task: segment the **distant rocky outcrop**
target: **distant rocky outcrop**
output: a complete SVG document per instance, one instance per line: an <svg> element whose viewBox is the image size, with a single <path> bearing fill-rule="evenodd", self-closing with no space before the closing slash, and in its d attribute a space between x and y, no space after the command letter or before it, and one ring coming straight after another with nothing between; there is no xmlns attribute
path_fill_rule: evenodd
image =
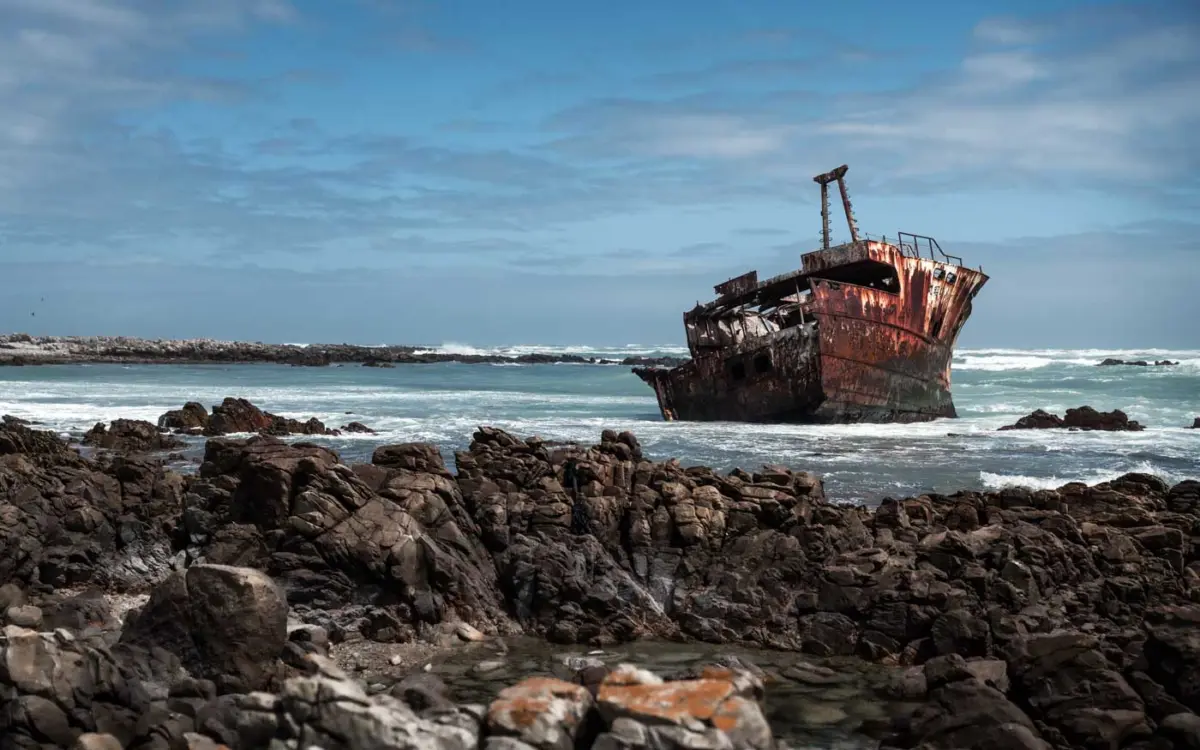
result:
<svg viewBox="0 0 1200 750"><path fill-rule="evenodd" d="M632 357L622 360L566 354L530 353L516 355L446 352L426 347L394 345L386 346L366 346L347 344L323 344L303 345L224 341L208 339L174 340L154 340L125 337L34 337L27 334L0 334L0 365L89 363L158 364L219 363L270 363L296 366L325 367L342 363L360 363L370 367L389 367L402 364L427 364L445 362L473 364L507 363L526 364L640 364L644 358ZM667 357L645 359L647 363L678 364L685 360Z"/></svg>
<svg viewBox="0 0 1200 750"><path fill-rule="evenodd" d="M1106 358L1096 366L1138 366L1142 367L1151 366L1174 366L1179 364L1179 361L1161 360L1156 361L1136 360L1125 360L1113 358Z"/></svg>
<svg viewBox="0 0 1200 750"><path fill-rule="evenodd" d="M1143 431L1144 426L1131 419L1121 410L1114 410L1110 412L1101 412L1089 406L1068 409L1063 417L1039 409L1020 419L1015 424L1000 427L1000 431L1023 429L1061 429L1088 431L1096 430L1107 431Z"/></svg>

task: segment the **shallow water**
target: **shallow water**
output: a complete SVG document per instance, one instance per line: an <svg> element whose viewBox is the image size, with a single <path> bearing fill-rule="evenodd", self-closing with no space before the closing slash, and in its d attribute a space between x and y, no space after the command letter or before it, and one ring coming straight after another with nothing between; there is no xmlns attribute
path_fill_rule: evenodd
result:
<svg viewBox="0 0 1200 750"><path fill-rule="evenodd" d="M1200 413L1200 351L1008 350L961 350L954 360L953 391L960 418L913 425L801 426L663 422L650 389L623 366L581 365L412 365L386 369L354 366L313 368L261 365L28 366L0 368L0 412L36 420L64 431L82 432L97 422L123 417L152 420L191 399L210 405L230 395L246 397L270 412L301 418L316 416L334 427L356 419L380 431L376 436L352 435L317 439L339 450L348 461L366 460L378 444L416 440L439 444L450 463L453 451L466 448L477 425L495 425L521 435L594 443L605 428L634 430L652 459L679 458L686 464L704 464L723 469L778 463L819 473L834 499L874 502L883 497L999 487L1014 484L1051 488L1075 480L1097 483L1130 471L1154 472L1170 481L1200 477L1200 431L1187 428ZM1060 413L1085 403L1103 410L1119 408L1149 427L1141 433L1092 433L1053 431L995 431L1039 407ZM1181 360L1177 367L1095 367L1108 357ZM623 356L634 354L679 354L678 350L641 348L590 352L577 346L571 353Z"/></svg>
<svg viewBox="0 0 1200 750"><path fill-rule="evenodd" d="M880 725L891 716L911 713L916 704L889 698L886 689L899 670L852 660L823 660L791 653L746 648L646 641L598 651L581 647L559 647L534 638L505 638L506 653L501 653L495 642L483 643L449 653L433 661L432 672L445 681L455 701L488 704L500 690L528 676L545 674L571 680L580 661L589 658L600 659L610 668L627 661L668 678L713 663L718 656L735 656L762 669L768 676L765 709L775 735L793 748L817 748L845 750L869 750L880 744L868 734L871 724Z"/></svg>

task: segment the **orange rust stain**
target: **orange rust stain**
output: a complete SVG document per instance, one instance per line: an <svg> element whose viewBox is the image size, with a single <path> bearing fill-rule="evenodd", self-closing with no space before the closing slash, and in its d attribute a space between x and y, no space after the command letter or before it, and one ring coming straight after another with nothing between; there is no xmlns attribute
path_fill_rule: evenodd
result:
<svg viewBox="0 0 1200 750"><path fill-rule="evenodd" d="M713 679L698 679L654 685L624 685L602 684L598 694L598 701L619 706L632 714L656 717L675 722L691 717L704 721L711 719L723 701L733 693L733 684L727 680Z"/></svg>

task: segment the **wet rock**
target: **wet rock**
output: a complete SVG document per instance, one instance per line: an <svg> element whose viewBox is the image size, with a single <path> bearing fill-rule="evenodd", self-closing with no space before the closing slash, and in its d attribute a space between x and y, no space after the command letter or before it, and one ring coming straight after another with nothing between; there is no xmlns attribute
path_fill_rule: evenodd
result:
<svg viewBox="0 0 1200 750"><path fill-rule="evenodd" d="M313 435L324 435L337 434L315 418L302 422L295 419L283 417L264 411L246 399L227 397L218 405L214 406L203 431L206 436L217 436L244 433L256 433L275 436L296 434Z"/></svg>
<svg viewBox="0 0 1200 750"><path fill-rule="evenodd" d="M340 428L341 432L355 434L377 434L376 431L360 422L354 421Z"/></svg>
<svg viewBox="0 0 1200 750"><path fill-rule="evenodd" d="M161 429L192 434L203 433L208 424L209 416L207 409L201 404L197 402L188 402L180 409L169 411L159 417L158 426Z"/></svg>
<svg viewBox="0 0 1200 750"><path fill-rule="evenodd" d="M1040 409L1019 420L1015 424L1001 427L1000 430L1029 429L1046 429L1063 428L1077 430L1129 431L1144 431L1144 426L1132 420L1121 410L1114 410L1110 412L1100 412L1090 406L1085 406L1067 409L1065 416L1061 418Z"/></svg>
<svg viewBox="0 0 1200 750"><path fill-rule="evenodd" d="M96 424L82 439L82 443L96 448L124 453L141 453L164 452L184 447L184 443L169 434L161 432L156 425L140 420L116 419L107 427L101 423Z"/></svg>

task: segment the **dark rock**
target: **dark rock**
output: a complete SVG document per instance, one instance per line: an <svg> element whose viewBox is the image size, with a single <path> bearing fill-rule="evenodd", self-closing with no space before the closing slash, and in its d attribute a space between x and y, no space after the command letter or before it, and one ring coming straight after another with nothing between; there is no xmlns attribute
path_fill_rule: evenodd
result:
<svg viewBox="0 0 1200 750"><path fill-rule="evenodd" d="M1167 607L1154 610L1148 613L1148 636L1145 646L1149 674L1166 688L1172 696L1193 712L1200 712L1200 606L1193 605L1180 607Z"/></svg>
<svg viewBox="0 0 1200 750"><path fill-rule="evenodd" d="M286 596L269 577L257 570L219 565L201 564L190 567L185 575L178 575L156 590L148 604L129 621L121 641L145 648L158 647L175 654L192 673L215 681L225 692L242 692L267 687L277 672L276 662L288 641Z"/></svg>
<svg viewBox="0 0 1200 750"><path fill-rule="evenodd" d="M111 422L107 428L101 423L96 424L93 429L84 435L82 442L87 445L102 449L125 453L138 453L163 452L177 449L186 446L183 442L166 433L160 432L159 428L149 422L138 420L118 419Z"/></svg>
<svg viewBox="0 0 1200 750"><path fill-rule="evenodd" d="M1018 429L1049 429L1062 428L1088 431L1092 430L1115 431L1141 431L1145 428L1137 422L1129 419L1123 411L1100 412L1089 406L1067 409L1066 416L1062 418L1039 409L1027 416L1023 417L1014 424L998 428L1002 431Z"/></svg>
<svg viewBox="0 0 1200 750"><path fill-rule="evenodd" d="M264 411L245 399L227 397L221 404L214 406L202 433L208 436L216 436L245 433L254 433L279 436L296 434L311 435L324 435L337 434L314 417L305 422L272 414Z"/></svg>
<svg viewBox="0 0 1200 750"><path fill-rule="evenodd" d="M1176 361L1164 360L1159 360L1152 363L1144 360L1123 360L1115 358L1107 358L1098 364L1098 366L1137 366L1144 367L1152 365L1157 366L1171 366L1180 364Z"/></svg>
<svg viewBox="0 0 1200 750"><path fill-rule="evenodd" d="M158 426L162 429L188 433L202 433L208 425L209 415L205 407L197 402L187 402L181 409L169 411L162 415L158 421Z"/></svg>
<svg viewBox="0 0 1200 750"><path fill-rule="evenodd" d="M342 432L347 433L370 434L377 434L376 431L360 422L354 421L340 428Z"/></svg>
<svg viewBox="0 0 1200 750"><path fill-rule="evenodd" d="M1015 424L1002 427L999 430L1028 429L1046 429L1064 427L1062 418L1038 408L1030 414L1019 419Z"/></svg>
<svg viewBox="0 0 1200 750"><path fill-rule="evenodd" d="M1167 717L1160 723L1159 734L1171 742L1171 747L1180 750L1200 750L1200 716L1189 712L1180 712Z"/></svg>
<svg viewBox="0 0 1200 750"><path fill-rule="evenodd" d="M50 431L31 428L24 420L17 420L6 415L0 426L0 456L20 454L37 463L63 463L78 458L78 453L56 434Z"/></svg>

